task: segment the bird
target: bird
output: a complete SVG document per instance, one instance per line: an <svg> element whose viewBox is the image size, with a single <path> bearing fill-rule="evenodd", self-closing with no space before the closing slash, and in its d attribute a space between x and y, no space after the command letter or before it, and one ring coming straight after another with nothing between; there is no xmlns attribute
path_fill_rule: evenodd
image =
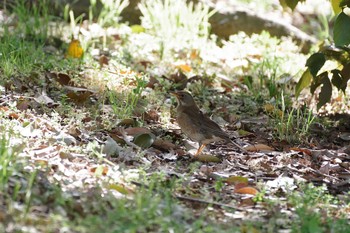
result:
<svg viewBox="0 0 350 233"><path fill-rule="evenodd" d="M207 116L203 114L196 104L192 96L189 92L185 91L179 91L175 92L169 92L177 98L178 105L176 109L176 120L182 131L185 134L193 141L197 141L200 145L194 157L198 156L207 145L214 142L223 141L233 144L239 148L244 151L244 148L240 146L236 143L231 140L228 134L223 131L217 123L212 120Z"/></svg>

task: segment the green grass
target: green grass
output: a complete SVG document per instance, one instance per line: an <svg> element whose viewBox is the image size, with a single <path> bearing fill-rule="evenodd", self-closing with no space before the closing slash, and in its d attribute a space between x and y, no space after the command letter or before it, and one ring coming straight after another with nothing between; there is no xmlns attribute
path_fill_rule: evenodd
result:
<svg viewBox="0 0 350 233"><path fill-rule="evenodd" d="M173 196L175 181L166 181L163 174L153 174L146 182L148 186L138 188L133 195L132 200L122 198L118 199L110 199L110 196L100 202L101 207L98 209L103 210L98 214L90 214L84 218L78 220L79 227L76 229L82 232L104 232L108 233L125 232L167 232L171 231L178 232L212 232L216 231L225 232L237 232L239 229L229 225L211 222L207 217L206 210L201 211L202 215L198 217L198 214L176 200Z"/></svg>
<svg viewBox="0 0 350 233"><path fill-rule="evenodd" d="M15 2L13 5L13 11L18 18L18 24L16 28L18 34L24 34L24 37L31 40L43 42L45 41L50 31L49 28L49 22L54 18L50 15L49 8L50 5L48 0L42 0L36 1L31 6L31 3L25 0L15 0Z"/></svg>
<svg viewBox="0 0 350 233"><path fill-rule="evenodd" d="M295 208L295 212L297 216L292 225L293 232L301 232L305 233L320 232L335 232L344 233L349 232L350 225L347 214L346 209L350 207L348 198L347 202L340 202L338 198L329 194L325 185L316 188L312 183L309 184L302 184L300 188L301 192L294 192L289 195L288 201Z"/></svg>
<svg viewBox="0 0 350 233"><path fill-rule="evenodd" d="M210 17L214 14L214 11L210 11L209 6L201 3L194 4L192 1L188 3L184 0L151 0L149 1L141 1L139 8L142 14L142 25L148 33L155 35L159 40L159 46L161 57L169 56L170 51L174 49L175 50L187 48L194 49L200 49L203 44L209 38L210 25L208 21Z"/></svg>
<svg viewBox="0 0 350 233"><path fill-rule="evenodd" d="M14 10L19 16L19 27L10 34L7 30L0 40L0 80L2 84L12 78L19 78L23 81L33 81L33 72L42 77L45 70L61 71L65 69L76 85L92 81L78 78L101 74L103 81L93 84L109 86L95 96L103 96L93 103L94 107L87 105L82 108L74 104L66 97L57 97L56 93L62 91L60 86L50 83L49 90L53 97L61 100L61 105L54 109L41 108L45 113L49 113L50 117L33 113L30 120L44 118L58 131L74 128L82 132L80 144L70 147L52 138L36 138L30 146L25 144L28 138L22 137L14 129L21 130L29 123L29 118L23 122L12 120L7 116L0 116L0 132L4 132L0 138L0 216L2 212L2 207L6 206L6 221L4 226L0 226L0 232L5 232L5 225L15 225L14 231L21 232L26 228L33 228L43 232L55 232L64 227L70 232L257 232L269 229L273 232L281 227L292 228L294 232L347 232L348 224L344 211L348 207L343 201L328 193L324 187L315 187L311 185L299 185L298 189L286 195L287 199L278 198L271 204L263 198L270 193L261 192L255 201L267 205L268 215L260 216L263 221L251 221L227 217L226 213L234 215L241 213L233 209L222 209L191 202L180 201L173 196L179 192L207 200L230 201L224 192L228 186L218 179L214 184L204 181L199 183L201 191L190 186L194 175L203 168L202 164L179 159L173 170L182 170L185 165L187 170L183 177L168 181L164 174L148 176L150 172L142 172L142 165L153 171L157 170L152 163L143 163L142 159L148 160L148 150L142 151L142 155L132 157L135 151L130 150L132 160L124 163L117 160L107 164L122 174L129 169L138 170L138 177L146 176L145 182L149 187L134 188L134 193L123 196L115 190L105 189L104 182L115 183L125 177L105 177L101 174L108 157L101 153L88 159L91 163L98 166L95 173L96 182L89 187L71 190L63 188L65 180L57 183L52 176L51 167L39 167L32 159L26 160L19 156L23 149L22 145L26 145L29 151L41 141L53 146L59 145L60 155L89 154L89 143L100 149L104 138L95 133L105 133L108 127L100 126L96 119L101 116L100 107L104 100L110 104L114 114L118 120L139 116L135 111L146 110L153 104L160 107L164 114L169 106L165 104L164 97L173 84L164 78L156 89L155 100L151 101L151 95L142 95L146 87L147 74L138 75L137 71L127 76L121 75L119 71L128 70L129 66L118 70L118 65L113 66L117 59L111 59L111 67L118 71L112 76L92 58L87 50L83 61L63 59L63 50L54 55L45 53L45 44L49 35L49 13L44 0L39 1L38 8L27 8L25 0L20 0ZM309 127L314 120L311 109L292 109L290 90L281 80L285 73L290 74L294 63L298 61L295 48L282 50L290 44L264 33L260 35L236 35L224 43L224 50L240 53L242 60L246 58L248 66L229 67L224 71L219 62L214 64L199 57L201 72L214 71L210 74L200 76L209 80L214 87L219 79L215 72L227 72L225 77L234 77L239 72L252 78L246 81L248 95L252 96L254 112L264 103L273 103L275 110L270 116L276 138L296 143L307 139ZM180 48L187 52L194 47L204 48L209 36L208 19L212 13L202 5L195 6L182 1L169 0L165 1L142 1L143 25L152 36L159 39L159 47L148 52L163 57L167 52L172 53L171 64L178 58L176 48ZM213 96L211 89L202 82L188 84L188 88L199 97L204 108L210 110L220 105L231 104L229 98L225 99L218 95ZM101 14L100 23L106 26L113 24L119 13L105 7L106 15ZM147 46L138 47L127 39L129 34L123 37L123 43L129 43L139 52L127 51L131 63ZM232 193L232 205L237 204L241 199ZM85 115L94 117L96 121L83 121ZM238 61L238 57L223 57L227 61ZM287 215L275 210L283 210L287 207L291 214ZM35 84L41 89L43 79L38 79ZM134 187L125 180L126 187ZM101 121L114 121L108 117ZM169 134L161 138L170 138L174 140ZM162 66L152 60L154 66ZM139 105L142 101L147 102L144 106ZM80 72L87 67L87 73ZM184 55L180 60L189 58ZM157 124L158 129L164 126ZM51 129L47 128L48 136ZM253 47L253 51L246 50ZM13 142L20 142L14 146ZM280 224L281 219L286 222ZM217 42L211 39L212 44Z"/></svg>
<svg viewBox="0 0 350 233"><path fill-rule="evenodd" d="M140 102L142 95L141 95L147 83L146 83L144 75L141 76L143 77L135 77L136 81L136 85L133 89L120 92L109 90L106 91L107 96L108 100L111 104L111 106L115 115L116 115L119 120L123 120L123 119L132 117L136 111L143 113L142 106L140 106Z"/></svg>
<svg viewBox="0 0 350 233"><path fill-rule="evenodd" d="M44 60L46 56L43 51L43 47L39 45L36 45L32 42L26 41L26 40L8 32L5 32L5 34L0 40L0 68L1 74L0 78L3 83L9 77L21 74L22 75L29 75L33 71L37 69L38 63Z"/></svg>
<svg viewBox="0 0 350 233"><path fill-rule="evenodd" d="M290 106L286 106L284 99L285 95L282 93L280 98L281 102L281 110L276 105L276 108L270 116L270 121L274 128L274 132L273 134L275 138L282 141L282 140L286 141L290 143L302 143L307 142L310 135L310 127L312 123L316 120L316 118L312 110L306 107L302 107L296 108Z"/></svg>

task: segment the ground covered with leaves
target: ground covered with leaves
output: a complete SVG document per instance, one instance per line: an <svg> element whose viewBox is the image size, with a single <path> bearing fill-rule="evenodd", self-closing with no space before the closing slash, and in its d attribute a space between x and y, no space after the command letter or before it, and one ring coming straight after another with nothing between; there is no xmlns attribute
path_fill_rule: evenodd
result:
<svg viewBox="0 0 350 233"><path fill-rule="evenodd" d="M12 11L1 10L4 29L0 36L0 232L349 232L350 206L350 146L349 98L334 90L332 101L316 112L317 100L305 89L297 100L294 95L294 87L304 71L308 56L299 52L301 48L288 38L275 38L266 33L251 36L241 33L224 40L208 33L207 17L212 14L203 4L193 10L182 1L174 1L172 7L157 11L161 1L151 1L140 6L142 15L141 25L130 25L118 22L115 15L103 14L84 21L70 12L70 24L61 19L52 18L45 10L45 4L26 8L25 1L18 1ZM177 90L190 90L201 110L219 124L245 151L229 144L211 144L200 156L194 157L198 145L184 135L175 120L176 101L169 93ZM174 11L189 7L186 13Z"/></svg>

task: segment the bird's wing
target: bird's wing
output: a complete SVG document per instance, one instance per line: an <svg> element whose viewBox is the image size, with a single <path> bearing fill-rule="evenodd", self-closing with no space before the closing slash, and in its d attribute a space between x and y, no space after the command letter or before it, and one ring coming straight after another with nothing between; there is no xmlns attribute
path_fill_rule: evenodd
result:
<svg viewBox="0 0 350 233"><path fill-rule="evenodd" d="M193 125L194 125L199 128L202 132L202 133L209 134L222 138L225 140L230 140L229 135L222 130L219 125L204 114L199 110L194 112L193 110L189 109L187 110L186 108L185 112L188 114L192 114L194 116L191 121Z"/></svg>

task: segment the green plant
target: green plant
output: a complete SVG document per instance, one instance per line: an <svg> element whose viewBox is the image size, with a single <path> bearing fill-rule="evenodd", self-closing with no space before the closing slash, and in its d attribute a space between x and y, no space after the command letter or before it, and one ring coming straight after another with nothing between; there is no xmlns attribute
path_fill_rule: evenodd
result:
<svg viewBox="0 0 350 233"><path fill-rule="evenodd" d="M5 27L5 35L0 38L0 81L5 81L11 76L20 74L27 75L38 68L38 64L43 61L46 57L44 53L41 45L36 45L19 37L8 32L8 31Z"/></svg>
<svg viewBox="0 0 350 233"><path fill-rule="evenodd" d="M310 125L314 122L315 118L311 109L304 108L292 108L291 110L285 102L285 97L283 91L281 94L281 109L274 110L272 115L273 123L275 127L275 137L281 140L285 140L292 143L307 139L309 131Z"/></svg>
<svg viewBox="0 0 350 233"><path fill-rule="evenodd" d="M136 77L136 87L130 91L124 91L120 93L118 93L114 91L108 90L107 92L107 96L110 103L114 112L118 117L120 119L124 119L132 116L132 114L135 109L141 98L142 91L143 91L147 84L143 77Z"/></svg>
<svg viewBox="0 0 350 233"><path fill-rule="evenodd" d="M348 222L345 218L345 216L339 216L335 218L331 216L333 206L331 205L336 204L339 206L338 199L329 194L325 185L316 188L313 184L300 184L300 192L295 191L291 193L288 197L288 201L295 209L296 214L297 214L296 218L293 222L292 228L292 232L303 232L307 233L318 232L348 232Z"/></svg>
<svg viewBox="0 0 350 233"><path fill-rule="evenodd" d="M195 4L192 2L187 3L186 0L143 0L138 6L143 16L141 19L143 27L150 33L160 39L160 44L161 58L168 54L169 51L173 49L194 48L200 48L201 44L201 41L206 41L209 35L210 25L208 21L210 17L214 14L214 11L210 11L209 6L199 3Z"/></svg>
<svg viewBox="0 0 350 233"><path fill-rule="evenodd" d="M15 148L10 146L9 136L5 134L2 134L0 140L0 168L1 166L0 173L0 191L5 194L8 190L7 189L9 177L11 177L16 168L14 165L16 164L16 154L18 153L15 149Z"/></svg>
<svg viewBox="0 0 350 233"><path fill-rule="evenodd" d="M106 232L110 233L119 232L167 232L171 231L176 232L212 232L216 231L225 232L232 232L232 227L229 228L223 224L218 224L207 221L205 213L200 217L194 216L194 212L190 209L184 206L173 197L173 191L174 181L167 182L163 174L154 173L143 181L148 185L139 186L132 199L126 198L113 199L109 194L99 203L99 210L98 214L93 214L89 212L88 216L82 219L78 219L81 232Z"/></svg>
<svg viewBox="0 0 350 233"><path fill-rule="evenodd" d="M318 99L317 109L319 109L331 100L332 94L332 85L344 93L347 87L347 83L350 78L350 30L348 29L350 22L350 1L346 0L337 0L332 2L334 12L337 14L335 19L333 32L334 46L322 46L317 53L312 54L308 59L306 63L306 68L297 85L295 91L297 97L303 89L309 86L311 94L314 94L317 88L321 86ZM294 1L293 5L287 5L293 9L299 1ZM329 66L332 61L333 65Z"/></svg>
<svg viewBox="0 0 350 233"><path fill-rule="evenodd" d="M120 16L122 12L129 4L129 0L101 0L102 8L97 18L97 23L102 26L113 26L117 25L120 20ZM98 14L95 12L97 11L96 7L97 1L95 0L90 0L89 17L90 21L92 21L94 14Z"/></svg>
<svg viewBox="0 0 350 233"><path fill-rule="evenodd" d="M16 0L13 6L13 11L18 18L18 24L16 30L20 33L24 33L25 37L32 39L37 40L41 42L45 41L48 35L49 29L49 23L52 18L49 13L49 2L46 0L41 0L37 1L31 4L30 1L22 0Z"/></svg>

